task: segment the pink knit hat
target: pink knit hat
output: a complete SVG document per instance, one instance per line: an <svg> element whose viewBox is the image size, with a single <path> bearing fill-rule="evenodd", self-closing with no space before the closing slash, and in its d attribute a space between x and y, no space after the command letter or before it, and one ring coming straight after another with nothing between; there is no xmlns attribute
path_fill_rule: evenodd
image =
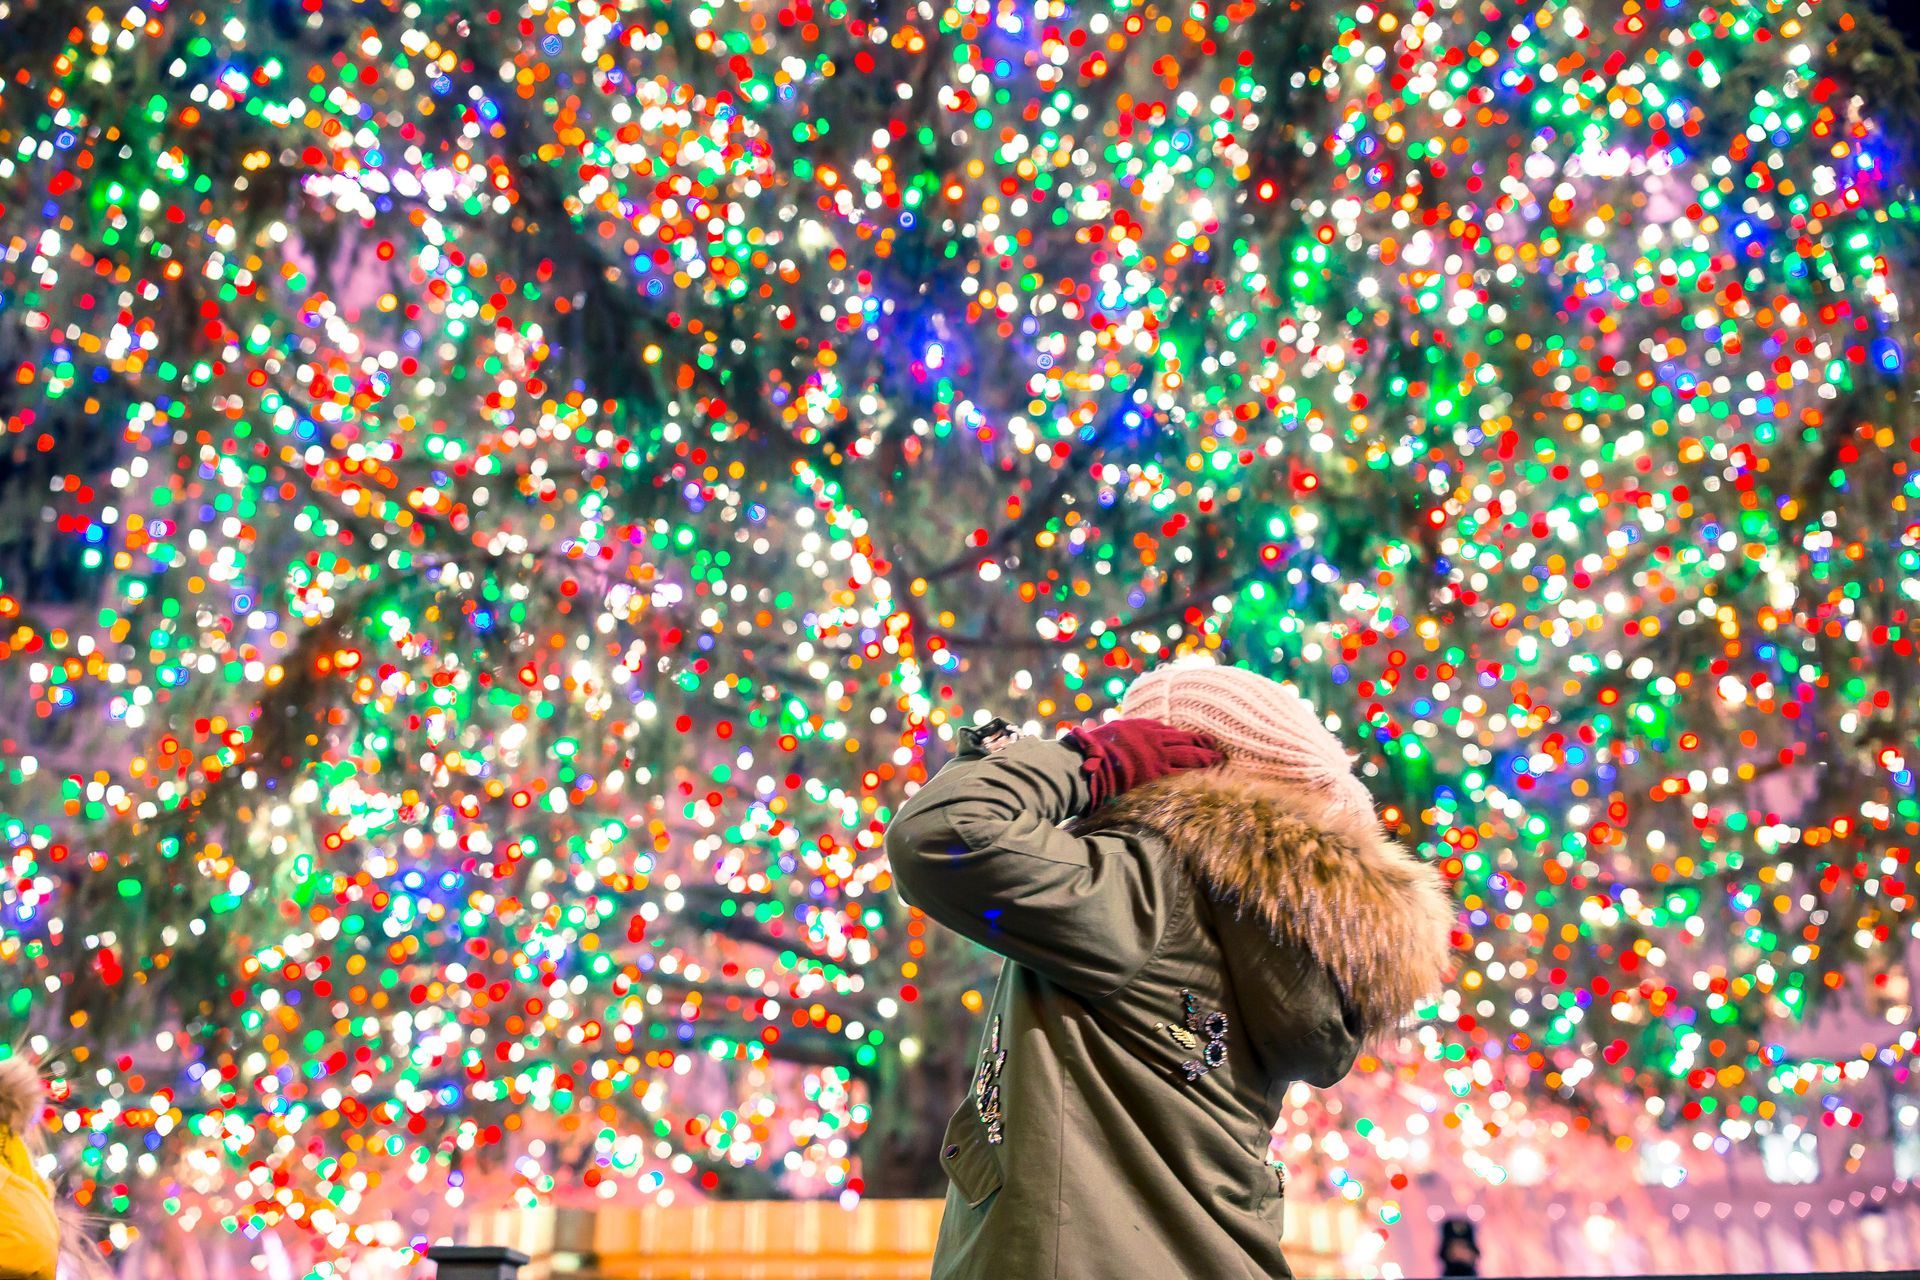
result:
<svg viewBox="0 0 1920 1280"><path fill-rule="evenodd" d="M1278 781L1324 795L1329 809L1371 822L1374 813L1371 796L1353 772L1346 750L1309 703L1289 687L1246 669L1187 659L1155 668L1136 678L1123 695L1118 712L1124 717L1145 717L1212 736L1228 759L1228 770Z"/></svg>

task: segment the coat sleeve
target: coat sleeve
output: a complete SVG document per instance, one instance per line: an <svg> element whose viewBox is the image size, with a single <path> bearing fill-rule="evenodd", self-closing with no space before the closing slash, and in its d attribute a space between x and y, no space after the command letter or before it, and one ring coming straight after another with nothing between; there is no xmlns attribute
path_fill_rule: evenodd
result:
<svg viewBox="0 0 1920 1280"><path fill-rule="evenodd" d="M1178 900L1183 882L1146 838L1114 831L1079 837L1059 825L1088 807L1089 793L1079 753L1062 741L1018 738L999 751L958 757L910 798L890 824L884 841L900 896L954 931L1083 995L1100 998L1121 988L1152 957Z"/></svg>

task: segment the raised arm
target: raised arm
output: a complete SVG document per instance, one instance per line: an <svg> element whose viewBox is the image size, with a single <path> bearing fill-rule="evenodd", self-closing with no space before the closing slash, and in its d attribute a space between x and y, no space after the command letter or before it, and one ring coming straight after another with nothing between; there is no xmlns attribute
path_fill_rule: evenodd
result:
<svg viewBox="0 0 1920 1280"><path fill-rule="evenodd" d="M886 833L886 847L901 896L947 927L1086 996L1101 997L1121 988L1150 958L1185 887L1185 877L1143 837L1117 831L1077 837L1060 824L1090 808L1096 792L1128 787L1146 779L1108 761L1097 738L1086 752L1065 741L1018 739L990 753L972 744L904 805ZM1218 758L1181 734L1171 755L1162 754L1151 777Z"/></svg>

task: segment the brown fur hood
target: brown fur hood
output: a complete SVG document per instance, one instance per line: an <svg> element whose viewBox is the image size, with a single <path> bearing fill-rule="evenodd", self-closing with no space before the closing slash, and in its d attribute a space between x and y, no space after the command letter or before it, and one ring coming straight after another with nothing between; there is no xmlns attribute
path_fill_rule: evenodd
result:
<svg viewBox="0 0 1920 1280"><path fill-rule="evenodd" d="M1439 991L1448 974L1455 907L1438 871L1386 836L1371 815L1359 820L1329 810L1324 801L1305 789L1219 770L1175 774L1117 797L1087 818L1081 830L1135 826L1155 833L1175 852L1213 899L1256 915L1276 942L1305 948L1333 975L1358 1026L1361 1043L1376 1043L1399 1026L1419 1001Z"/></svg>

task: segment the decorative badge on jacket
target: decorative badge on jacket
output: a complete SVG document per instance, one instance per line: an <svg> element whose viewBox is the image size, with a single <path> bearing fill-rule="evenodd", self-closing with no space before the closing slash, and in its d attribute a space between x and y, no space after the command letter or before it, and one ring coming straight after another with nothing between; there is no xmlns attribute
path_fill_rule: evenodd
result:
<svg viewBox="0 0 1920 1280"><path fill-rule="evenodd" d="M986 1130L987 1141L991 1144L1000 1144L1003 1140L1000 1077L1007 1055L1001 1044L1001 1020L997 1015L992 1021L987 1042L982 1050L974 1081L974 1100L977 1113Z"/></svg>
<svg viewBox="0 0 1920 1280"><path fill-rule="evenodd" d="M1221 1011L1210 1012L1202 1019L1197 1010L1197 1000L1191 990L1182 989L1183 1020L1182 1024L1156 1024L1156 1030L1165 1030L1178 1046L1189 1052L1199 1051L1199 1057L1181 1062L1181 1068L1188 1083L1196 1081L1207 1072L1224 1064L1227 1054L1226 1036L1229 1024L1227 1016Z"/></svg>

